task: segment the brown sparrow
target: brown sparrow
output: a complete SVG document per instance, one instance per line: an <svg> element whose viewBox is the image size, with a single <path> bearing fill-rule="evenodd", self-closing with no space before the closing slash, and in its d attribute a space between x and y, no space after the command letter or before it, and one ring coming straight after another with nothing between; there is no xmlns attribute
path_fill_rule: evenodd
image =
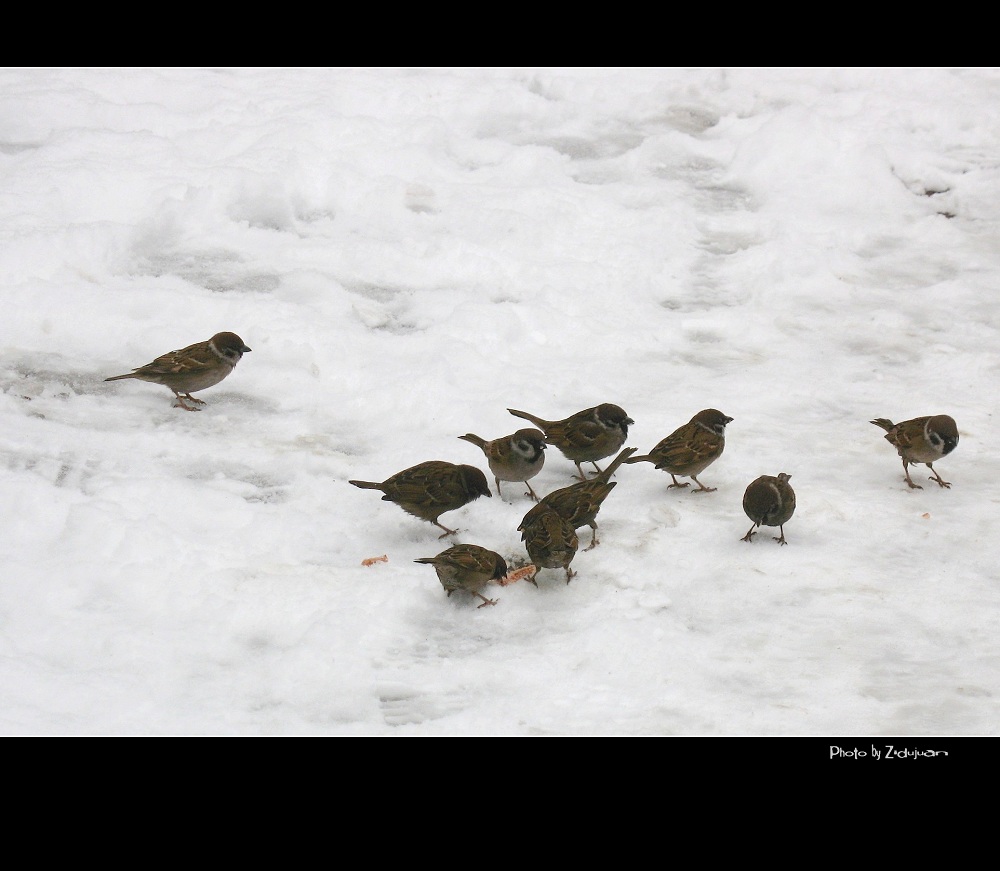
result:
<svg viewBox="0 0 1000 871"><path fill-rule="evenodd" d="M635 423L620 406L606 403L578 412L566 419L558 421L548 421L519 410L507 409L512 415L528 420L545 433L547 443L556 446L566 458L575 463L581 480L587 480L580 463L589 462L600 472L596 461L612 455L621 448L627 438L628 426Z"/></svg>
<svg viewBox="0 0 1000 871"><path fill-rule="evenodd" d="M519 481L525 483L529 492L524 495L529 495L537 502L539 498L527 481L540 472L544 463L544 451L546 447L543 433L537 429L525 428L507 436L488 441L472 433L457 437L480 447L487 458L489 468L495 477L498 494L502 499L500 480L511 482Z"/></svg>
<svg viewBox="0 0 1000 871"><path fill-rule="evenodd" d="M781 472L777 477L765 475L760 476L747 487L743 499L743 507L746 515L754 522L749 531L741 540L751 542L756 528L762 526L779 527L781 536L773 538L782 545L787 544L783 531L783 523L790 519L796 507L795 493L788 483L791 476Z"/></svg>
<svg viewBox="0 0 1000 871"><path fill-rule="evenodd" d="M479 591L490 582L504 578L508 570L505 560L495 552L473 544L459 544L445 550L433 557L415 559L414 562L433 565L440 581L448 596L456 590L464 590L483 600L478 608L496 604L497 600L488 598Z"/></svg>
<svg viewBox="0 0 1000 871"><path fill-rule="evenodd" d="M954 450L960 440L955 420L947 414L921 417L895 424L887 419L875 419L870 422L887 431L884 438L895 447L903 462L905 479L910 488L922 489L922 485L917 485L911 480L908 470L908 464L924 463L933 473L928 480L935 480L941 487L950 488L952 484L943 480L933 468L932 463Z"/></svg>
<svg viewBox="0 0 1000 871"><path fill-rule="evenodd" d="M541 508L537 505L525 516L517 530L522 531L522 540L532 563L539 568L564 568L567 585L576 574L569 567L577 552L579 541L574 527L553 508L539 504Z"/></svg>
<svg viewBox="0 0 1000 871"><path fill-rule="evenodd" d="M380 483L352 480L348 483L360 488L381 490L384 494L382 500L393 502L412 515L432 523L445 531L439 538L457 533L438 522L438 518L444 513L460 508L481 496L491 497L486 477L480 469L467 465L458 465L443 461L426 461L397 473Z"/></svg>
<svg viewBox="0 0 1000 871"><path fill-rule="evenodd" d="M201 410L196 406L205 405L204 401L193 397L192 393L216 385L229 375L245 353L251 351L239 336L231 332L220 332L208 340L162 355L144 366L134 369L132 373L105 378L105 381L136 379L165 386L175 393L176 400L174 406L190 411ZM185 400L195 404L188 405Z"/></svg>
<svg viewBox="0 0 1000 871"><path fill-rule="evenodd" d="M688 482L678 482L676 476L689 477L698 484L699 489L691 492L714 492L717 488L706 488L696 477L723 454L725 446L725 427L734 419L715 409L704 409L696 414L692 419L659 442L647 455L634 456L624 461L628 463L653 462L656 469L663 469L671 475L673 482L668 488L681 488L690 486Z"/></svg>
<svg viewBox="0 0 1000 871"><path fill-rule="evenodd" d="M611 476L626 459L636 452L637 448L624 448L608 467L593 478L556 490L543 497L539 503L526 514L522 523L531 523L537 515L549 508L553 509L575 529L588 525L593 529L592 543L584 550L590 550L598 544L596 518L604 501L618 482L609 481Z"/></svg>

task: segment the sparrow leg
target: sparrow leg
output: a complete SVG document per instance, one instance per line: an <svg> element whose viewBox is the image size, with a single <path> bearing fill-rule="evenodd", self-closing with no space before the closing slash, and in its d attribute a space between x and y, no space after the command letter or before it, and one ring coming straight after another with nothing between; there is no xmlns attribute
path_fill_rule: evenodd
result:
<svg viewBox="0 0 1000 871"><path fill-rule="evenodd" d="M449 529L443 525L436 521L433 521L433 524L446 531L441 535L440 534L439 539L444 538L449 535L453 535L457 534L457 530L453 530Z"/></svg>
<svg viewBox="0 0 1000 871"><path fill-rule="evenodd" d="M477 592L473 593L484 601L476 608L480 608L488 606L493 606L497 604L498 600L494 599L490 599Z"/></svg>
<svg viewBox="0 0 1000 871"><path fill-rule="evenodd" d="M787 544L787 540L786 542L783 531L783 525L779 526L780 533L780 537L773 537L775 541L778 541L782 546Z"/></svg>
<svg viewBox="0 0 1000 871"><path fill-rule="evenodd" d="M206 402L197 398L193 397L190 393L185 393L184 395L186 399L198 405L205 405Z"/></svg>
<svg viewBox="0 0 1000 871"><path fill-rule="evenodd" d="M173 407L178 407L190 411L200 411L198 407L187 405L182 395L175 391L176 400ZM194 401L205 404L199 400ZM188 398L193 399L192 397L188 396Z"/></svg>
<svg viewBox="0 0 1000 871"><path fill-rule="evenodd" d="M754 524L745 536L740 539L743 541L752 542L752 538L755 533L754 531L757 524Z"/></svg>
<svg viewBox="0 0 1000 871"><path fill-rule="evenodd" d="M502 494L500 486L500 480L497 476L497 478L495 478L497 489L498 496L502 499Z"/></svg>
<svg viewBox="0 0 1000 871"><path fill-rule="evenodd" d="M528 488L528 492L523 495L531 497L536 503L540 501L539 497L537 495L531 487L529 482L525 481L524 483Z"/></svg>
<svg viewBox="0 0 1000 871"><path fill-rule="evenodd" d="M951 483L943 480L940 476L933 468L931 463L926 463L927 467L930 469L934 476L929 476L928 480L935 480L941 487L950 489Z"/></svg>
<svg viewBox="0 0 1000 871"><path fill-rule="evenodd" d="M592 542L584 551L588 551L596 547L600 543L597 537L597 524L592 522L590 525L593 530Z"/></svg>
<svg viewBox="0 0 1000 871"><path fill-rule="evenodd" d="M673 488L684 488L689 486L689 482L679 482L673 474L674 473L670 473L673 481L672 485L668 485L668 489Z"/></svg>
<svg viewBox="0 0 1000 871"><path fill-rule="evenodd" d="M903 461L905 479L908 485L912 489L923 489L921 485L915 484L910 477L908 471L908 464L906 460Z"/></svg>
<svg viewBox="0 0 1000 871"><path fill-rule="evenodd" d="M577 573L573 571L567 566L566 569L566 580L567 586L573 577L576 577Z"/></svg>
<svg viewBox="0 0 1000 871"><path fill-rule="evenodd" d="M709 488L704 486L696 477L692 475L691 477L693 481L698 484L699 489L691 492L715 492L718 488Z"/></svg>

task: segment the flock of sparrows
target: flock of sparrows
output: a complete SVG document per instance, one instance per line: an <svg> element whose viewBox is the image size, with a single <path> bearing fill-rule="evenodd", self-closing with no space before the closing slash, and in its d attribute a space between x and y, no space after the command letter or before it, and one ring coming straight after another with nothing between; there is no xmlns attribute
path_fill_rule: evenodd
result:
<svg viewBox="0 0 1000 871"><path fill-rule="evenodd" d="M648 462L671 475L670 489L690 486L685 477L698 485L694 492L714 492L716 488L707 487L696 477L721 456L725 446L725 428L734 419L715 409L704 409L661 441L647 454L635 456L637 448L623 448L632 420L621 407L606 402L559 420L549 420L512 408L508 412L535 425L490 441L472 433L457 436L482 450L502 499L501 482L523 482L535 504L524 516L518 528L530 561L537 568L563 569L568 584L575 575L570 566L579 548L578 529L589 525L593 534L586 551L598 545L596 516L616 483L610 479L620 465ZM485 474L476 466L431 460L403 470L380 482L350 480L352 486L382 491L382 499L444 530L439 539L457 533L440 523L440 516L491 494ZM219 332L210 339L161 356L127 374L109 377L105 381L136 379L167 386L175 395L175 407L196 412L204 402L190 395L220 383L250 349L235 332ZM881 417L873 420L902 459L906 484L921 490L909 475L909 465L925 464L940 487L951 488L933 468L933 463L954 450L960 440L956 424L949 415L932 415L895 423ZM497 604L482 593L487 584L508 577L508 565L500 554L475 544L460 544L414 562L432 565L447 595L462 589L483 600L479 607ZM741 540L751 542L759 526L778 527L780 534L773 539L787 545L783 528L795 511L796 501L788 473L761 476L747 486L742 507L753 524ZM528 482L542 470L547 446L554 446L576 466L578 482L539 497ZM587 478L583 463L593 464L597 474ZM614 459L602 470L597 462L614 455Z"/></svg>

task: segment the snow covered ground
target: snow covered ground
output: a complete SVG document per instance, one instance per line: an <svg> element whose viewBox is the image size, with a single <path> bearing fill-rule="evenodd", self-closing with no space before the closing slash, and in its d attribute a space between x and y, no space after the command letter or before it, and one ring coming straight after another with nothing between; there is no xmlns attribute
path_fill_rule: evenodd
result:
<svg viewBox="0 0 1000 871"><path fill-rule="evenodd" d="M1000 369L1000 69L70 69L0 69L0 595L0 733L8 735L623 736L911 736L925 738L1000 734L1000 570L997 558L999 455L994 427ZM621 405L634 420L626 443L644 452L703 407L731 415L725 454L698 477L716 493L668 490L669 476L647 464L623 466L598 518L601 545L576 556L571 585L555 570L491 592L496 608L443 590L431 567L413 563L458 542L482 544L514 563L527 559L517 526L532 504L515 484L441 518L460 533L452 539L347 479L380 480L426 459L478 465L494 485L481 452L458 435L504 436L525 425L507 407L557 419L604 401ZM164 386L106 379L226 329L253 348L196 414L177 409ZM953 415L962 441L936 468L953 486L906 487L899 457L870 419ZM755 477L789 472L798 503L780 548L767 528L748 545L741 496ZM574 467L553 447L532 486L541 493L571 484Z"/></svg>

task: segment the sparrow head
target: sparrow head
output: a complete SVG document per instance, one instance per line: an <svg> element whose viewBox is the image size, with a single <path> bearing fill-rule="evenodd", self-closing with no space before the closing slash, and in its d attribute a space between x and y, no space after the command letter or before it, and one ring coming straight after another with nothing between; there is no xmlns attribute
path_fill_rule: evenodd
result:
<svg viewBox="0 0 1000 871"><path fill-rule="evenodd" d="M613 429L620 428L625 436L627 436L628 426L634 424L634 420L632 420L622 408L616 405L606 403L596 407L595 413L597 418L603 425L609 429Z"/></svg>
<svg viewBox="0 0 1000 871"><path fill-rule="evenodd" d="M936 415L929 419L925 428L925 434L928 441L943 457L956 448L959 441L957 426L953 418L947 415Z"/></svg>
<svg viewBox="0 0 1000 871"><path fill-rule="evenodd" d="M214 335L210 340L210 345L214 352L234 365L242 358L243 354L252 351L237 334L230 332L221 332Z"/></svg>
<svg viewBox="0 0 1000 871"><path fill-rule="evenodd" d="M495 568L490 580L499 580L505 577L508 573L508 567L504 559L498 555L497 556L495 562Z"/></svg>
<svg viewBox="0 0 1000 871"><path fill-rule="evenodd" d="M532 428L519 429L511 438L514 449L529 460L535 460L546 447L545 436L540 430Z"/></svg>
<svg viewBox="0 0 1000 871"><path fill-rule="evenodd" d="M724 415L721 411L711 408L700 411L692 418L691 422L700 424L720 436L724 436L726 427L734 418Z"/></svg>
<svg viewBox="0 0 1000 871"><path fill-rule="evenodd" d="M472 466L463 464L458 467L465 488L470 498L474 500L480 496L485 496L491 498L488 482L484 474L479 468Z"/></svg>

